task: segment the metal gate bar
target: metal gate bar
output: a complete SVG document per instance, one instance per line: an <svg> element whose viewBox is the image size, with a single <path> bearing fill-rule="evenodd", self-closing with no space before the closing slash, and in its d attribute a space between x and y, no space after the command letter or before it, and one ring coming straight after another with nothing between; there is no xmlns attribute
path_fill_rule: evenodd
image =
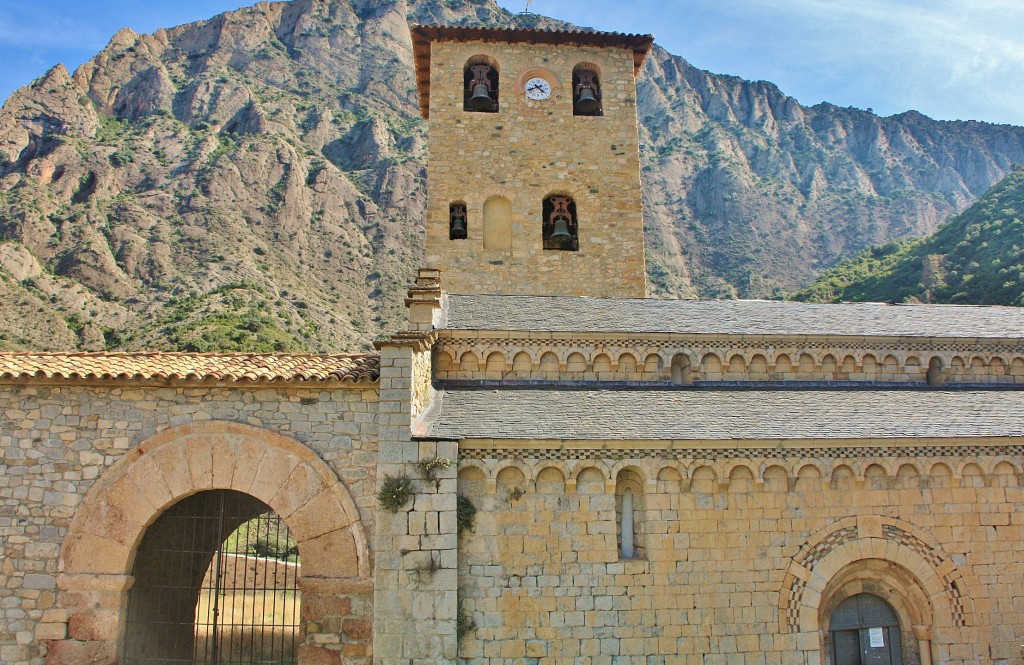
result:
<svg viewBox="0 0 1024 665"><path fill-rule="evenodd" d="M220 490L197 494L172 506L148 529L137 554L135 569L136 583L130 591L123 663L131 665L290 665L296 662L296 646L300 638L298 577L300 573L297 547L284 521L260 501L239 492Z"/></svg>

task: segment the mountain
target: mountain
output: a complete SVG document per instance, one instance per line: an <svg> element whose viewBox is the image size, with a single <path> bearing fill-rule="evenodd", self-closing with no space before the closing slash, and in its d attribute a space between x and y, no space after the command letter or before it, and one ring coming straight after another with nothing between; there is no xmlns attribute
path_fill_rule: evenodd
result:
<svg viewBox="0 0 1024 665"><path fill-rule="evenodd" d="M255 6L149 35L120 30L105 49L71 75L61 65L10 97L0 110L0 348L71 349L303 350L348 351L366 347L374 336L400 326L404 292L422 256L427 124L418 117L408 22L569 28L544 17L511 15L489 0L296 0ZM711 74L655 47L639 83L650 293L659 297L754 297L794 290L870 244L929 233L1024 159L1024 128L972 122L937 122L913 112L888 118L828 105L804 107L771 84Z"/></svg>
<svg viewBox="0 0 1024 665"><path fill-rule="evenodd" d="M1024 305L1024 168L1013 172L994 186L967 210L952 219L927 238L872 247L824 274L812 285L795 296L799 300L825 302L848 301L913 301L954 304Z"/></svg>

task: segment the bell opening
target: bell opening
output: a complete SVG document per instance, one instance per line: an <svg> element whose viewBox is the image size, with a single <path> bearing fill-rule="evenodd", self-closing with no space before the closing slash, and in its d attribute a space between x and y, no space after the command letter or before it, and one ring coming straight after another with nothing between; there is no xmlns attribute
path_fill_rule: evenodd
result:
<svg viewBox="0 0 1024 665"><path fill-rule="evenodd" d="M545 250L578 251L579 246L578 231L578 222L575 202L568 196L553 195L545 199L543 206L543 246Z"/></svg>
<svg viewBox="0 0 1024 665"><path fill-rule="evenodd" d="M462 204L451 204L450 209L449 240L463 240L468 238L466 219L466 207Z"/></svg>
<svg viewBox="0 0 1024 665"><path fill-rule="evenodd" d="M598 116L603 115L601 100L601 93L597 73L586 69L577 68L573 73L573 115Z"/></svg>
<svg viewBox="0 0 1024 665"><path fill-rule="evenodd" d="M476 112L498 112L498 101L499 79L497 69L490 65L471 61L465 70L464 83L464 110Z"/></svg>

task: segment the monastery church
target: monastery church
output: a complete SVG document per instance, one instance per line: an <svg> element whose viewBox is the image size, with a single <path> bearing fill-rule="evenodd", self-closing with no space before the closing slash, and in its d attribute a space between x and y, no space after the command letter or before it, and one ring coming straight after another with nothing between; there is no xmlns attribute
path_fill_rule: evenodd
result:
<svg viewBox="0 0 1024 665"><path fill-rule="evenodd" d="M774 665L1021 665L1024 656L1024 311L1014 308L647 299L635 82L652 42L651 36L581 31L414 26L412 32L422 115L430 121L426 261L407 297L409 325L363 355L127 353L0 353L0 663L35 665L383 664Z"/></svg>

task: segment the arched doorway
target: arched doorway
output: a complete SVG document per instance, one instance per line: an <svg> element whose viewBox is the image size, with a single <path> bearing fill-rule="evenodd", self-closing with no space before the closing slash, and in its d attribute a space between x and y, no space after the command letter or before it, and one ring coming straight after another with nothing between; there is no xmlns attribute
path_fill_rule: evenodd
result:
<svg viewBox="0 0 1024 665"><path fill-rule="evenodd" d="M898 617L892 607L879 597L866 593L862 593L850 597L839 604L832 613L829 625L829 637L833 665L902 665L902 647Z"/></svg>
<svg viewBox="0 0 1024 665"><path fill-rule="evenodd" d="M297 544L283 520L263 502L247 494L231 490L204 491L183 499L166 510L146 531L138 549L133 570L135 581L129 593L123 652L125 665L177 663L190 665L281 664L294 663L300 635L298 579L300 572Z"/></svg>

